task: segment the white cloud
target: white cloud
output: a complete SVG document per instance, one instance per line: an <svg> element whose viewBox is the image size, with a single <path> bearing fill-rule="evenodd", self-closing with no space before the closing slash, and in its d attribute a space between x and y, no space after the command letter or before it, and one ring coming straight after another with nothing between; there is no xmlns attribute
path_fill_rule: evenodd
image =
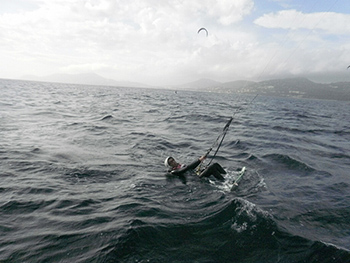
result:
<svg viewBox="0 0 350 263"><path fill-rule="evenodd" d="M255 20L255 26L243 18L254 16L254 0L170 0L166 1L152 0L29 0L32 4L30 9L0 15L0 61L6 61L7 67L0 68L1 77L19 77L26 74L43 75L61 72L82 73L86 71L95 71L104 77L157 84L182 83L202 77L210 77L217 80L252 79L271 72L304 71L310 70L311 66L305 58L322 67L322 63L315 62L313 56L317 47L317 55L330 54L337 56L340 50L344 53L349 47L343 42L336 46L332 40L324 39L324 34L308 34L311 30L323 33L333 33L344 36L344 29L347 33L348 16L334 13L321 13L307 14L294 10L287 10L267 14ZM288 33L288 45L281 45L281 37L290 31L294 32L292 36ZM200 27L206 27L209 32L209 37L196 33ZM304 62L294 61L298 58ZM348 59L343 55L342 60Z"/></svg>
<svg viewBox="0 0 350 263"><path fill-rule="evenodd" d="M343 14L331 12L322 12L306 14L296 10L282 10L278 12L266 14L259 18L255 20L255 24L268 28L273 28L294 29L322 30L324 33L329 34L345 35L350 33L350 14Z"/></svg>
<svg viewBox="0 0 350 263"><path fill-rule="evenodd" d="M125 75L131 69L142 71L130 74L134 76L138 74L149 79L159 74L169 74L178 67L185 67L195 63L202 58L192 55L203 46L212 49L220 48L220 40L214 40L215 31L211 30L209 38L197 35L198 27L207 26L217 29L219 25L231 25L239 21L252 10L253 0L239 0L235 1L221 0L190 1L180 0L163 1L149 0L121 0L117 1L107 0L57 0L47 1L35 0L39 8L25 12L6 14L0 16L0 33L3 40L0 45L6 52L22 51L19 56L26 56L39 59L36 54L40 54L43 63L41 75L54 71L54 63L58 69L65 71L69 69L76 71L91 68L91 65L106 65L98 68L100 72L107 67L116 68ZM52 68L44 66L49 60Z"/></svg>
<svg viewBox="0 0 350 263"><path fill-rule="evenodd" d="M74 74L74 73L89 72L95 72L108 68L109 66L105 64L101 63L92 63L90 64L72 64L68 66L63 66L65 67L60 68L60 72Z"/></svg>
<svg viewBox="0 0 350 263"><path fill-rule="evenodd" d="M350 47L347 44L350 31L350 15L331 12L325 12L305 13L295 10L282 10L277 12L265 14L254 21L255 24L268 29L264 31L271 38L266 38L269 44L275 43L275 52L270 53L273 58L273 62L268 64L265 74L304 74L322 72L333 72L337 71L346 73L344 70L350 58L350 53L345 51Z"/></svg>
<svg viewBox="0 0 350 263"><path fill-rule="evenodd" d="M233 24L242 20L244 16L249 15L252 10L254 5L253 1L247 0L238 0L234 1L230 0L223 0L221 1L207 1L206 8L206 12L212 16L217 18L220 23L225 26ZM202 3L206 3L204 0Z"/></svg>

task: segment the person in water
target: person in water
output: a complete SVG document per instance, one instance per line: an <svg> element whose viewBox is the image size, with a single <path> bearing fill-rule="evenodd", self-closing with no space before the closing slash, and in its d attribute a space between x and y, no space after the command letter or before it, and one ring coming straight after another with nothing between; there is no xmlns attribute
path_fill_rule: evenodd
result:
<svg viewBox="0 0 350 263"><path fill-rule="evenodd" d="M190 171L194 171L195 168L199 166L202 161L206 158L206 156L202 156L195 161L188 165L177 163L175 159L174 158L170 156L165 159L164 163L165 165L168 169L168 173L174 175L183 176L186 172ZM199 177L201 178L205 177L209 177L212 175L217 179L221 181L225 180L222 174L226 174L226 171L222 168L220 164L216 163L214 163L209 166L199 173Z"/></svg>

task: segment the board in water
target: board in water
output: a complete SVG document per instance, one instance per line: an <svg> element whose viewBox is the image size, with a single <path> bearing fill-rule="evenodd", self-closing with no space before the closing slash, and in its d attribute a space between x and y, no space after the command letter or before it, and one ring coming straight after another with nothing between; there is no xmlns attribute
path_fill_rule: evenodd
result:
<svg viewBox="0 0 350 263"><path fill-rule="evenodd" d="M241 179L245 173L246 169L246 167L244 167L239 171L238 176L235 180L234 179L233 185L231 189L231 190L235 190L238 186L238 184Z"/></svg>

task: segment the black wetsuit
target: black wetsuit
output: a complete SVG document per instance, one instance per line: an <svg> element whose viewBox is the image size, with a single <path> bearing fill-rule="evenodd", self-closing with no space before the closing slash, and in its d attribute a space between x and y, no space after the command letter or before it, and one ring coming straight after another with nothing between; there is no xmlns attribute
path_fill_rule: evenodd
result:
<svg viewBox="0 0 350 263"><path fill-rule="evenodd" d="M219 180L223 181L224 179L225 178L221 175L226 173L226 172L218 163L214 163L202 171L199 175L200 178L204 177L208 177L212 175ZM187 172L192 170L192 171L202 162L198 159L190 164L178 169L173 169L175 170L170 169L167 173L174 175L182 176Z"/></svg>

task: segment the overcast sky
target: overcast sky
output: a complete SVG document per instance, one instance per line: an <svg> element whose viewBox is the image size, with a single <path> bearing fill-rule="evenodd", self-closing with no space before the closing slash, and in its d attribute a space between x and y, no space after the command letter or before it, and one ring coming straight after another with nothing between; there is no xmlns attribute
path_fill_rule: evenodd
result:
<svg viewBox="0 0 350 263"><path fill-rule="evenodd" d="M26 75L44 76L56 73L68 73L72 74L94 72L104 77L119 80L135 81L151 85L179 84L203 78L208 78L223 82L237 80L258 80L289 76L310 76L312 80L320 82L350 80L350 70L346 70L350 63L350 0L344 0L96 0L0 0L0 78L19 79ZM209 33L207 37L204 31L197 33L200 27L205 27Z"/></svg>

